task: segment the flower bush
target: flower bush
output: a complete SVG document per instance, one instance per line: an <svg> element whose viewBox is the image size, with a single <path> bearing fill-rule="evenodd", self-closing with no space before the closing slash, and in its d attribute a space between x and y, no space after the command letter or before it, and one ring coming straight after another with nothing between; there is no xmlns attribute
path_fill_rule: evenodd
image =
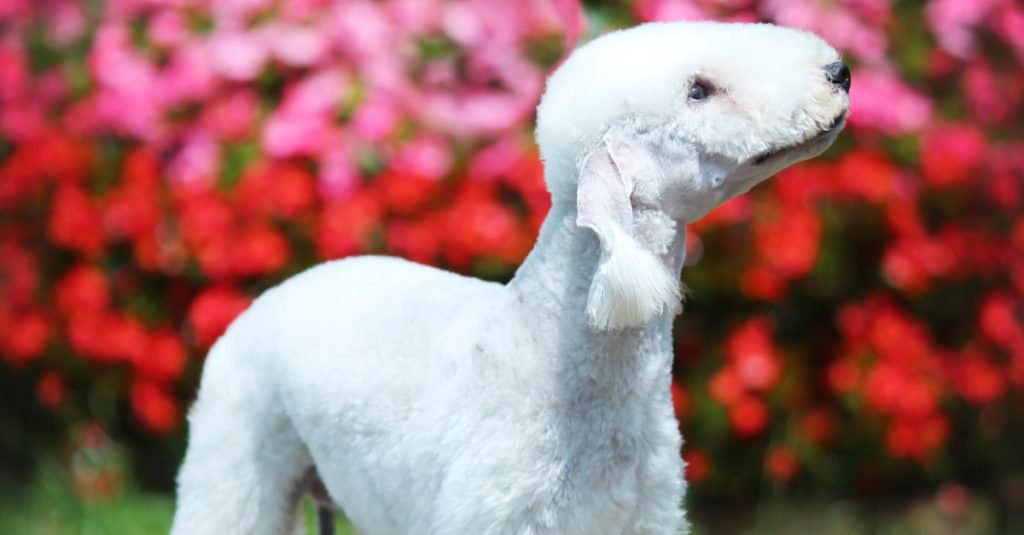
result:
<svg viewBox="0 0 1024 535"><path fill-rule="evenodd" d="M379 252L497 280L507 279L531 247L549 203L531 133L532 114L546 74L582 35L652 19L766 20L816 31L843 51L855 72L848 130L825 157L789 169L750 194L733 200L688 229L687 310L677 323L677 371L671 394L686 437L687 476L700 496L743 496L766 485L848 492L928 486L949 478L983 486L1004 481L1024 465L1008 441L1024 438L1024 165L1021 125L1024 90L1024 7L1010 0L891 3L887 0L640 0L583 7L569 0L335 0L109 0L102 2L9 0L0 5L0 352L16 400L0 417L42 442L57 432L32 414L71 430L79 422L100 422L141 451L154 444L169 444L169 474L184 436L183 411L194 390L204 352L261 290L321 260Z"/></svg>

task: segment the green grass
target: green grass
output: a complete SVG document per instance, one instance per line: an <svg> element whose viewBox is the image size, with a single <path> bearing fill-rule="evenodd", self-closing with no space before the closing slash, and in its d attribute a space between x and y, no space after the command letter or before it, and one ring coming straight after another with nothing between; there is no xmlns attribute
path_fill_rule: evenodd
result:
<svg viewBox="0 0 1024 535"><path fill-rule="evenodd" d="M170 528L174 507L173 497L163 494L146 493L129 490L120 494L116 498L85 500L79 499L71 490L65 477L55 469L44 469L29 488L20 494L6 492L0 495L0 535L166 535ZM314 533L314 508L311 500L304 500L303 509L308 533ZM355 531L340 516L336 523L335 535L356 535Z"/></svg>
<svg viewBox="0 0 1024 535"><path fill-rule="evenodd" d="M860 535L926 535L937 534L982 535L1005 533L1023 533L1020 517L1013 517L1008 525L997 521L997 513L983 497L975 495L961 513L953 517L941 511L930 497L884 509L868 508L855 502L768 502L748 510L719 510L699 509L691 512L694 535L740 534L744 535L829 534ZM0 493L0 535L133 535L166 534L169 530L174 506L173 497L163 494L150 494L129 489L110 499L81 500L72 492L64 472L52 466L41 471L31 486L19 493ZM308 534L315 533L312 501L307 500L302 504ZM336 523L336 535L355 535L355 531L340 516Z"/></svg>

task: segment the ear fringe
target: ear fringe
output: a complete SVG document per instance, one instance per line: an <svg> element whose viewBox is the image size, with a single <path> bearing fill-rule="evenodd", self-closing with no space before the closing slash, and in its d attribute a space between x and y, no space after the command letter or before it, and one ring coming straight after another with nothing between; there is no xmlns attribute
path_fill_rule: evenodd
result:
<svg viewBox="0 0 1024 535"><path fill-rule="evenodd" d="M679 281L656 256L642 247L638 242L617 226L613 226L602 241L602 252L600 261L590 287L586 309L587 320L590 325L601 330L610 330L641 326L666 310L679 311L681 298Z"/></svg>

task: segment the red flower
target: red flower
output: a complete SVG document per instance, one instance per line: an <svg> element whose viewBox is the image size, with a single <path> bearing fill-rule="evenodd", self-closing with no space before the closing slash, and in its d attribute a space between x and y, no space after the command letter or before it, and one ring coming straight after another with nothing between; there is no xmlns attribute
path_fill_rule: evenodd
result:
<svg viewBox="0 0 1024 535"><path fill-rule="evenodd" d="M1004 292L992 292L983 299L980 309L978 321L979 327L982 333L991 340L1005 348L1009 348L1024 342L1024 326L1019 319L1017 301L1011 294Z"/></svg>
<svg viewBox="0 0 1024 535"><path fill-rule="evenodd" d="M1005 374L979 350L969 348L956 362L954 382L960 394L969 402L976 405L985 405L993 402L1003 397L1007 387Z"/></svg>
<svg viewBox="0 0 1024 535"><path fill-rule="evenodd" d="M686 450L682 455L685 465L685 478L691 483L696 484L706 479L710 474L711 466L709 457L701 450L692 448Z"/></svg>
<svg viewBox="0 0 1024 535"><path fill-rule="evenodd" d="M232 263L235 267L236 272L243 275L256 275L272 273L284 267L290 259L291 254L289 242L276 230L265 225L257 225L240 232L235 241L232 256Z"/></svg>
<svg viewBox="0 0 1024 535"><path fill-rule="evenodd" d="M727 366L715 373L710 380L709 389L712 397L720 403L728 407L733 405L740 400L744 393L743 386L732 369L733 368Z"/></svg>
<svg viewBox="0 0 1024 535"><path fill-rule="evenodd" d="M965 124L949 126L928 132L923 137L919 154L921 170L925 177L932 185L941 187L957 185L968 179L975 170L983 163L987 150L987 143L981 130L974 125Z"/></svg>
<svg viewBox="0 0 1024 535"><path fill-rule="evenodd" d="M373 194L363 191L350 198L330 203L324 207L318 224L316 238L318 252L322 258L341 258L365 251L372 231L380 224L383 210L377 197Z"/></svg>
<svg viewBox="0 0 1024 535"><path fill-rule="evenodd" d="M175 399L165 390L155 383L145 381L135 382L131 389L130 403L136 418L147 430L158 435L166 435L175 430L180 422L180 409Z"/></svg>
<svg viewBox="0 0 1024 535"><path fill-rule="evenodd" d="M3 349L9 363L15 366L22 366L40 357L45 349L53 330L52 322L46 315L39 311L28 311L5 318L9 323L3 333Z"/></svg>
<svg viewBox="0 0 1024 535"><path fill-rule="evenodd" d="M745 395L729 408L729 420L733 430L738 436L745 437L750 437L761 433L765 428L769 419L769 412L766 404L761 400L752 396Z"/></svg>
<svg viewBox="0 0 1024 535"><path fill-rule="evenodd" d="M77 250L89 256L96 256L103 248L101 218L93 200L79 185L64 185L58 189L53 203L47 228L51 240L58 245Z"/></svg>
<svg viewBox="0 0 1024 535"><path fill-rule="evenodd" d="M838 163L836 175L838 189L854 197L877 203L881 203L891 198L895 189L895 184L897 176L897 168L887 157L880 153L867 149L855 149L845 154Z"/></svg>
<svg viewBox="0 0 1024 535"><path fill-rule="evenodd" d="M373 182L379 189L385 205L391 212L403 215L410 215L421 209L434 198L440 189L441 182L437 179L404 172L388 171L376 177Z"/></svg>
<svg viewBox="0 0 1024 535"><path fill-rule="evenodd" d="M110 291L106 276L95 265L81 264L67 271L55 285L55 299L58 310L68 316L78 313L91 313L106 309L110 303Z"/></svg>
<svg viewBox="0 0 1024 535"><path fill-rule="evenodd" d="M777 383L781 375L781 367L773 341L771 323L766 318L758 318L745 322L733 330L726 341L725 349L726 357L740 382L748 388L754 390L768 390Z"/></svg>
<svg viewBox="0 0 1024 535"><path fill-rule="evenodd" d="M292 219L300 217L312 209L317 197L316 185L313 177L308 171L297 165L289 163L272 163L261 161L249 166L243 174L235 192L239 207L246 212L253 215L274 216Z"/></svg>
<svg viewBox="0 0 1024 535"><path fill-rule="evenodd" d="M675 414L677 419L682 420L689 414L690 406L689 398L686 392L680 384L673 380L670 387L670 392Z"/></svg>
<svg viewBox="0 0 1024 535"><path fill-rule="evenodd" d="M949 431L948 421L942 416L937 414L921 418L910 419L902 418L895 421L890 425L885 437L886 447L892 456L898 458L910 458L923 463L939 448L944 444L948 437Z"/></svg>
<svg viewBox="0 0 1024 535"><path fill-rule="evenodd" d="M407 259L424 264L434 264L441 250L441 235L442 221L437 217L426 216L416 221L395 221L388 224L387 231L387 241L389 250L394 253Z"/></svg>
<svg viewBox="0 0 1024 535"><path fill-rule="evenodd" d="M135 366L141 376L162 383L171 383L179 378L185 367L187 356L185 347L177 333L166 329L162 329L149 334L149 338L147 350L139 354L135 362Z"/></svg>
<svg viewBox="0 0 1024 535"><path fill-rule="evenodd" d="M755 247L762 262L771 267L784 278L800 277L808 273L817 261L822 231L820 219L812 209L789 207L773 220L755 226Z"/></svg>
<svg viewBox="0 0 1024 535"><path fill-rule="evenodd" d="M836 418L834 413L830 409L824 408L816 408L805 414L800 420L800 428L803 435L809 442L816 444L824 444L830 442L834 435L836 426Z"/></svg>
<svg viewBox="0 0 1024 535"><path fill-rule="evenodd" d="M54 372L46 372L41 375L37 381L35 391L37 400L44 406L52 410L56 410L63 404L67 394L67 387L62 377L58 374Z"/></svg>
<svg viewBox="0 0 1024 535"><path fill-rule="evenodd" d="M155 185L140 182L136 183L127 182L121 184L109 193L105 199L103 218L105 227L111 236L137 238L153 234L163 216L158 190Z"/></svg>
<svg viewBox="0 0 1024 535"><path fill-rule="evenodd" d="M247 296L233 289L225 287L214 287L206 290L193 300L188 312L189 322L194 332L196 343L202 348L207 348L215 342L237 316L249 306L251 299Z"/></svg>
<svg viewBox="0 0 1024 535"><path fill-rule="evenodd" d="M774 270L760 263L755 263L745 269L741 276L740 282L743 293L750 298L771 302L779 301L785 294L787 289L785 280L780 277Z"/></svg>
<svg viewBox="0 0 1024 535"><path fill-rule="evenodd" d="M774 448L767 453L765 466L768 473L775 481L782 483L786 483L792 480L796 475L799 470L799 462L793 453L785 446Z"/></svg>

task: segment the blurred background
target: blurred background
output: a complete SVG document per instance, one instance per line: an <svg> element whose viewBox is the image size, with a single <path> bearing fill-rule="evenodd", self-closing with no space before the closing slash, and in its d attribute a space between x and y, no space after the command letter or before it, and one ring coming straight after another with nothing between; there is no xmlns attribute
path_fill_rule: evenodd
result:
<svg viewBox="0 0 1024 535"><path fill-rule="evenodd" d="M609 30L655 19L766 21L813 30L841 50L853 68L852 111L846 131L822 158L794 167L688 228L687 306L676 327L675 406L685 439L690 514L699 533L1024 533L1024 58L1024 5L1014 0L644 0L577 3L571 0L3 0L0 4L0 429L0 533L165 533L173 506L173 478L187 439L184 419L208 347L260 291L319 261L365 253L392 254L493 280L507 280L530 248L549 204L532 135L533 112L547 72L576 44Z"/></svg>

